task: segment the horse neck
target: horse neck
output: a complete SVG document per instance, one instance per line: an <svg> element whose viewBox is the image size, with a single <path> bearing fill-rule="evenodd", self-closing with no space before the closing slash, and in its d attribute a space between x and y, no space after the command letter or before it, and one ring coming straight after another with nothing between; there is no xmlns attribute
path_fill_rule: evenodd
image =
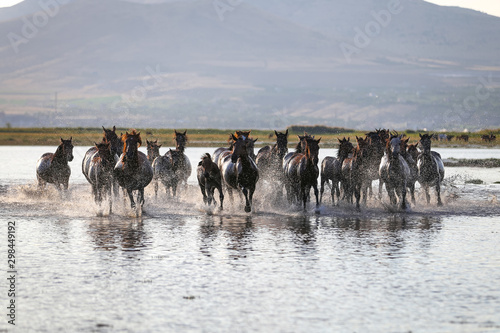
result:
<svg viewBox="0 0 500 333"><path fill-rule="evenodd" d="M185 149L185 145L183 144L176 144L176 150L181 152L184 153Z"/></svg>
<svg viewBox="0 0 500 333"><path fill-rule="evenodd" d="M52 157L52 163L61 164L68 164L68 162L64 153L62 145L59 145Z"/></svg>
<svg viewBox="0 0 500 333"><path fill-rule="evenodd" d="M127 157L126 150L126 146L124 146L124 151L123 162L130 165L131 166L138 166L139 164L139 158L138 151L137 147L135 148L133 156L130 158Z"/></svg>

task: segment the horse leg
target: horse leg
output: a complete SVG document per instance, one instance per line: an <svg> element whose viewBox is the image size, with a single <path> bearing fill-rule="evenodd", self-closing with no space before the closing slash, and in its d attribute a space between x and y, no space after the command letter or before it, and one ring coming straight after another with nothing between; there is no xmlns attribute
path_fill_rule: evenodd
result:
<svg viewBox="0 0 500 333"><path fill-rule="evenodd" d="M140 187L138 191L138 202L142 210L142 208L145 202L144 195L144 187Z"/></svg>
<svg viewBox="0 0 500 333"><path fill-rule="evenodd" d="M424 188L427 204L430 204L430 200L429 187L426 183L424 186Z"/></svg>
<svg viewBox="0 0 500 333"><path fill-rule="evenodd" d="M415 184L416 183L412 182L409 187L410 190L411 200L414 205L416 201L415 198Z"/></svg>
<svg viewBox="0 0 500 333"><path fill-rule="evenodd" d="M402 210L406 210L407 206L406 199L407 187L405 182L403 185L403 186L398 189L399 193L399 197L401 201L400 206Z"/></svg>
<svg viewBox="0 0 500 333"><path fill-rule="evenodd" d="M312 185L314 192L316 200L316 209L318 209L320 205L320 201L318 199L318 191L317 184L313 184L315 185ZM332 186L332 200L333 198L334 189Z"/></svg>
<svg viewBox="0 0 500 333"><path fill-rule="evenodd" d="M251 212L251 207L248 196L248 192L247 188L243 188L242 191L244 195L246 203L245 202L245 206L244 211L248 213Z"/></svg>
<svg viewBox="0 0 500 333"><path fill-rule="evenodd" d="M395 206L397 203L396 192L395 194L396 189L391 185L388 183L386 183L386 189L388 193L390 200L391 205Z"/></svg>
<svg viewBox="0 0 500 333"><path fill-rule="evenodd" d="M134 209L136 208L136 204L133 197L133 193L131 189L127 188L126 190L130 200L131 204L131 208Z"/></svg>
<svg viewBox="0 0 500 333"><path fill-rule="evenodd" d="M109 213L111 216L112 212L112 205L113 201L112 194L112 184L110 183L109 182L106 186L106 190L109 202Z"/></svg>
<svg viewBox="0 0 500 333"><path fill-rule="evenodd" d="M207 202L206 187L209 185L205 184L200 184L200 189L203 197L203 201L206 205L207 203Z"/></svg>
<svg viewBox="0 0 500 333"><path fill-rule="evenodd" d="M360 208L361 190L361 185L356 185L354 188L354 193L356 200L356 208L359 212Z"/></svg>
<svg viewBox="0 0 500 333"><path fill-rule="evenodd" d="M154 182L154 189L155 195L155 199L157 199L158 191L158 180L156 179L152 182Z"/></svg>
<svg viewBox="0 0 500 333"><path fill-rule="evenodd" d="M223 210L223 205L224 195L222 190L222 186L218 186L217 188L219 192L220 204L220 210Z"/></svg>
<svg viewBox="0 0 500 333"><path fill-rule="evenodd" d="M441 200L440 189L440 182L438 179L436 186L436 193L438 202L437 205L439 206L443 206L443 204Z"/></svg>
<svg viewBox="0 0 500 333"><path fill-rule="evenodd" d="M300 189L300 194L298 194L302 197L303 205L303 211L306 212L306 207L308 194L307 193L306 188L305 186L301 186Z"/></svg>
<svg viewBox="0 0 500 333"><path fill-rule="evenodd" d="M326 181L328 184L328 180L324 179L323 175L321 178L320 193L320 202L322 202L322 199L324 191L324 185ZM332 192L333 194L333 191Z"/></svg>

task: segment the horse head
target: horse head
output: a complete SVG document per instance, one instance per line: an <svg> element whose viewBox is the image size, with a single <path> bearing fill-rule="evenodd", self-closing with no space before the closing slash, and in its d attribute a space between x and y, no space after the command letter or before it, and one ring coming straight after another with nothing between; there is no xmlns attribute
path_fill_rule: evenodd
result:
<svg viewBox="0 0 500 333"><path fill-rule="evenodd" d="M173 170L176 171L182 168L183 165L185 160L184 157L184 153L181 151L176 149L176 150L169 149L170 160L172 167Z"/></svg>
<svg viewBox="0 0 500 333"><path fill-rule="evenodd" d="M425 134L423 135L419 134L420 138L420 144L422 147L424 155L425 154L430 154L431 148L431 140L433 136L434 135Z"/></svg>
<svg viewBox="0 0 500 333"><path fill-rule="evenodd" d="M318 164L319 160L319 144L321 140L321 138L317 140L313 138L310 138L306 139L306 144L305 153L308 159L309 158L316 165Z"/></svg>
<svg viewBox="0 0 500 333"><path fill-rule="evenodd" d="M387 139L386 149L387 155L393 159L399 159L399 156L401 152L402 142L402 137L400 136L396 134L397 135L392 135L388 141Z"/></svg>
<svg viewBox="0 0 500 333"><path fill-rule="evenodd" d="M104 132L103 135L103 141L106 140L111 143L111 148L113 153L117 155L121 155L120 154L123 149L123 144L121 140L116 133L116 128L114 125L112 130L107 129L102 126Z"/></svg>
<svg viewBox="0 0 500 333"><path fill-rule="evenodd" d="M276 144L278 155L281 159L285 156L288 151L288 128L285 133L277 132L276 130L274 131L277 139L277 143Z"/></svg>
<svg viewBox="0 0 500 333"><path fill-rule="evenodd" d="M157 140L153 141L150 141L146 140L147 144L147 153L148 161L149 159L152 163L156 157L160 156L160 154L159 149L160 151L161 144L159 145L157 144Z"/></svg>
<svg viewBox="0 0 500 333"><path fill-rule="evenodd" d="M411 144L407 146L407 152L416 162L419 153L417 148L417 144Z"/></svg>
<svg viewBox="0 0 500 333"><path fill-rule="evenodd" d="M95 147L98 149L99 155L100 158L103 163L108 165L109 167L113 167L114 165L114 153L112 153L111 147L111 143L104 139L101 143L95 143Z"/></svg>
<svg viewBox="0 0 500 333"><path fill-rule="evenodd" d="M182 133L175 130L174 131L174 140L176 143L176 149L182 151L184 151L186 145L188 141L187 132L187 130L186 130Z"/></svg>
<svg viewBox="0 0 500 333"><path fill-rule="evenodd" d="M232 135L233 143L233 149L231 155L231 162L236 163L238 159L239 158L243 156L248 156L248 152L247 148L249 142L253 142L253 140L242 139L244 138L242 136L238 137Z"/></svg>
<svg viewBox="0 0 500 333"><path fill-rule="evenodd" d="M349 154L353 151L354 147L350 141L350 137L346 139L345 137L341 140L342 139L338 139L339 143L339 148L337 153L337 157L342 160L348 158Z"/></svg>
<svg viewBox="0 0 500 333"><path fill-rule="evenodd" d="M211 172L215 164L213 162L211 157L209 153L205 153L201 158L200 166L202 167L204 177L207 178L209 178Z"/></svg>
<svg viewBox="0 0 500 333"><path fill-rule="evenodd" d="M131 133L126 132L122 137L122 141L124 145L123 148L123 154L124 152L126 159L130 159L134 158L137 154L138 149L142 144L142 140L140 136L140 132L136 132L136 130L132 130Z"/></svg>
<svg viewBox="0 0 500 333"><path fill-rule="evenodd" d="M60 137L61 142L58 148L58 150L60 149L66 161L70 162L74 159L73 152L72 136L69 140L65 140L61 138Z"/></svg>
<svg viewBox="0 0 500 333"><path fill-rule="evenodd" d="M357 144L357 145L354 151L353 158L354 158L359 161L367 157L368 150L369 144L369 140L361 137L356 136Z"/></svg>

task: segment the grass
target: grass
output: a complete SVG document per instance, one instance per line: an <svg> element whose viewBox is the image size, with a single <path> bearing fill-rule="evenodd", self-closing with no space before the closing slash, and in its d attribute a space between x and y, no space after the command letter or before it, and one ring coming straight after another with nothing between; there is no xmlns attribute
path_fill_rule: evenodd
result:
<svg viewBox="0 0 500 333"><path fill-rule="evenodd" d="M72 137L75 145L89 146L102 139L102 128L77 127L73 128L43 128L0 128L0 145L58 145L61 136L65 139ZM337 147L339 138L350 137L352 141L356 141L356 136L363 137L367 131L357 131L339 128L291 126L289 133L289 146L293 147L298 142L297 135L302 134L305 129L317 138L321 137L321 147L326 148ZM226 145L229 134L237 129L187 129L190 146L206 146L217 147ZM433 141L433 147L473 147L477 146L492 147L497 146L496 142L486 143L481 141L481 135L487 133L493 133L500 137L500 130L487 130L476 133L469 133L470 139L468 143L454 140L449 142ZM143 139L155 140L164 145L173 145L173 137L174 129L164 129L138 128L142 135ZM274 130L252 130L251 138L258 138L256 147L275 143ZM410 138L410 144L419 141L419 132L413 131L402 132ZM124 133L130 129L127 128L117 128L117 133ZM447 132L448 135L460 135L461 133ZM181 131L186 129L177 129Z"/></svg>

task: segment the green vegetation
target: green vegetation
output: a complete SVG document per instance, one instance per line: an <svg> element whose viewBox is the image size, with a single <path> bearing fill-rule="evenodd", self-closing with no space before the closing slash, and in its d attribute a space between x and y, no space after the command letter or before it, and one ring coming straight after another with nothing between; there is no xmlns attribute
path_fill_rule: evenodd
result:
<svg viewBox="0 0 500 333"><path fill-rule="evenodd" d="M76 145L91 145L102 138L102 128L86 127L64 128L6 128L0 128L0 145L54 145L58 143L60 137L67 138L72 137ZM298 140L296 135L302 135L305 131L310 134L322 138L321 146L325 148L337 146L339 138L348 137L355 142L355 136L363 137L367 131L361 131L336 127L316 126L294 126L289 126L289 144L292 148ZM238 129L187 129L190 146L223 146L227 144L229 134ZM488 130L475 133L468 133L470 138L468 143L454 139L450 141L433 141L433 147L464 147L481 145L489 147L496 146L496 142L486 143L481 140L481 135L492 133L500 137L500 129ZM173 129L136 128L141 132L144 139L156 140L165 145L173 144ZM257 147L275 142L274 130L252 130L251 136L258 139ZM500 167L500 161L493 159L468 162L466 163L478 163L477 166ZM416 143L419 139L419 134L426 132L409 130L403 133L410 138L410 143ZM117 128L117 133L124 133L130 129L127 128ZM464 161L458 160L449 162L456 166ZM464 133L449 132L446 134L457 136ZM180 131L186 129L176 128ZM246 127L240 130L248 130Z"/></svg>

